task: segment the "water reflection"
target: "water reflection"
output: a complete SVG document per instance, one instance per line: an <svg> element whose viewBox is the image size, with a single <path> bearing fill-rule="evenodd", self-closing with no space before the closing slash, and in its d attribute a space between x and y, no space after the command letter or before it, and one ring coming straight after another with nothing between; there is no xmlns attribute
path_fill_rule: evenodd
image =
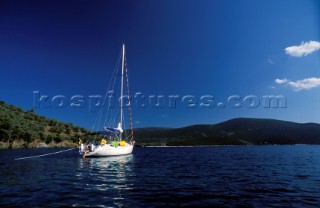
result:
<svg viewBox="0 0 320 208"><path fill-rule="evenodd" d="M102 196L100 199L100 205L105 206L110 205L112 202L115 206L120 207L124 206L122 201L125 200L124 193L122 193L132 189L133 185L129 183L128 178L136 176L135 175L132 169L133 159L133 154L130 155L109 157L89 158L83 159L79 158L77 171L75 171L76 182L74 183L76 189L80 189L84 192L88 192L90 196L98 194Z"/></svg>

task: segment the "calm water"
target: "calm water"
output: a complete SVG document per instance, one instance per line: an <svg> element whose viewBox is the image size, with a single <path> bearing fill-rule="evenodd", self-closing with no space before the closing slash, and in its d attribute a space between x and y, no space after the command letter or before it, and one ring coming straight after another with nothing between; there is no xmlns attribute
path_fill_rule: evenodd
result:
<svg viewBox="0 0 320 208"><path fill-rule="evenodd" d="M25 207L58 207L62 206L81 207L164 207L182 206L255 207L318 207L320 203L320 146L219 146L215 147L148 148L135 148L133 155L107 158L88 158L84 160L79 157L76 150L49 156L23 160L13 160L16 158L34 155L38 155L61 150L60 149L10 150L0 151L0 206Z"/></svg>

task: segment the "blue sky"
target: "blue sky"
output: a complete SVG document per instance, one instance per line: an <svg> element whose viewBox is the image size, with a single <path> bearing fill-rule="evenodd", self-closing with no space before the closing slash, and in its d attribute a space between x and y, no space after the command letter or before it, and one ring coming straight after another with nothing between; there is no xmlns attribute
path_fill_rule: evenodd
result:
<svg viewBox="0 0 320 208"><path fill-rule="evenodd" d="M214 106L208 107L188 107L187 103L178 100L175 108L133 107L134 127L158 126L177 127L195 124L212 124L238 117L271 118L299 122L320 122L320 5L319 1L304 0L232 1L225 0L123 1L0 1L0 100L27 109L34 108L33 91L39 91L41 95L47 95L51 98L56 95L63 95L69 98L74 95L88 95L104 94L118 57L122 42L126 43L131 95L140 92L146 96L155 95L162 95L167 98L171 95L178 95L182 98L189 95L198 100L205 95L214 96ZM86 108L57 108L54 103L49 103L50 108L36 108L36 112L45 116L91 128L97 116L97 112L93 112ZM265 108L262 104L265 95L280 95L286 98L287 104L286 108ZM252 108L248 107L246 96L253 96L261 102L259 106ZM228 101L228 97L237 95L239 99L235 102L241 104L239 108L234 107L234 100ZM219 102L224 103L224 107L216 106Z"/></svg>

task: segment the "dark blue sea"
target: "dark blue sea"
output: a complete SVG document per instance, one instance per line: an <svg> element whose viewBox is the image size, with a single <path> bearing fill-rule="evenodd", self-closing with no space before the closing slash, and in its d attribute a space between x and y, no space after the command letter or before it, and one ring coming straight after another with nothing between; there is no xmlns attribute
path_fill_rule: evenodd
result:
<svg viewBox="0 0 320 208"><path fill-rule="evenodd" d="M81 159L76 149L58 154L20 160L14 159L35 155L39 155L60 151L63 149L36 149L4 150L0 151L0 207L162 207L175 207L179 206L190 207L282 207L320 207L320 146L302 145L300 146L219 146L205 147L135 148L132 155L103 158L91 158Z"/></svg>

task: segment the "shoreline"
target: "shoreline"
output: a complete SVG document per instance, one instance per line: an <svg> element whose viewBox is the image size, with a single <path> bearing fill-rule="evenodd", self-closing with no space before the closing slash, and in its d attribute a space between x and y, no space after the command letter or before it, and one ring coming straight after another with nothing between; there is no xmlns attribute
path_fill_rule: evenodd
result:
<svg viewBox="0 0 320 208"><path fill-rule="evenodd" d="M6 142L0 142L0 149L26 149L45 148L71 148L78 147L78 144L71 141L66 140L58 143L56 143L53 141L52 141L49 143L48 144L42 141L39 141L37 140L30 143L26 143L25 141L21 140L14 140L13 142L9 143L8 141Z"/></svg>
<svg viewBox="0 0 320 208"><path fill-rule="evenodd" d="M154 145L148 146L140 146L138 145L134 147L138 148L176 148L195 147L221 147L246 146L309 146L313 146L320 145L320 144L263 144L259 145L253 144L249 144L251 145L200 145L190 146L192 145L184 146L158 146ZM47 144L39 143L39 145L33 146L34 145L28 146L5 147L1 146L0 147L0 151L3 150L9 150L28 149L57 149L72 148L76 148L80 147L78 145L74 143L69 143L63 142L61 143Z"/></svg>

